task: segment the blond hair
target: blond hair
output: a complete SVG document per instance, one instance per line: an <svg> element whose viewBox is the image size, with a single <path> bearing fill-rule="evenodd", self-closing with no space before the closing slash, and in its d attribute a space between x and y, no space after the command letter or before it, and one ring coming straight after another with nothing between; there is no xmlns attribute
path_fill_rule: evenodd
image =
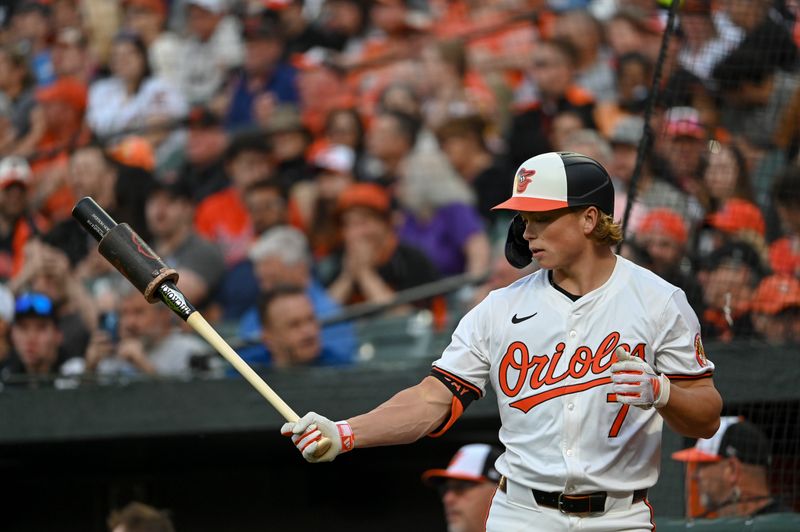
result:
<svg viewBox="0 0 800 532"><path fill-rule="evenodd" d="M590 235L591 239L600 244L610 246L614 246L622 242L623 238L622 227L620 223L614 221L611 215L599 211L600 216L595 227Z"/></svg>

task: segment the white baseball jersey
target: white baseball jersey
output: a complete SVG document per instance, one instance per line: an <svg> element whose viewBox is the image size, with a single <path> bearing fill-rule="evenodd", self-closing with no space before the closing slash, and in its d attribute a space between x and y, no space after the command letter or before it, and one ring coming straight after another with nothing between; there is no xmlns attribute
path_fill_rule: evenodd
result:
<svg viewBox="0 0 800 532"><path fill-rule="evenodd" d="M657 372L667 374L670 379L693 379L710 377L714 367L703 352L699 323L682 290L618 255L613 273L602 286L574 301L550 282L547 270L541 270L491 294L462 319L441 358L434 363L432 374L450 383L456 397L462 388L482 394L490 382L496 393L501 419L500 439L507 449L496 465L501 474L523 485L545 491L573 493L634 490L654 486L659 472L662 419L655 409L644 410L615 402L611 389L610 367L615 360L614 351L618 345L626 346L634 356L643 357Z"/></svg>

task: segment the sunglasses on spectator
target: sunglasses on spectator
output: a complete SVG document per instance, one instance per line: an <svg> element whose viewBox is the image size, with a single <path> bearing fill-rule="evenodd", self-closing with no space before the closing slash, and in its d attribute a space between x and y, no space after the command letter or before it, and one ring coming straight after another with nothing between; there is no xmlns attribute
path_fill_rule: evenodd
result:
<svg viewBox="0 0 800 532"><path fill-rule="evenodd" d="M20 315L36 315L45 317L49 317L53 315L53 304L49 297L42 294L32 293L21 295L17 300L15 306L15 314Z"/></svg>

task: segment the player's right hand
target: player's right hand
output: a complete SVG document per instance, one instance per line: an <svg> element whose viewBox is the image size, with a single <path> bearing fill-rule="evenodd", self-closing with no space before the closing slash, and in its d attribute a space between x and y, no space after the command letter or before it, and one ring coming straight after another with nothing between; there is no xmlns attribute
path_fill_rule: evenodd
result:
<svg viewBox="0 0 800 532"><path fill-rule="evenodd" d="M351 428L347 421L334 422L323 416L313 412L309 412L296 422L286 422L281 429L281 434L290 438L306 460L311 463L324 462L330 462L338 455L351 450L355 447L355 438ZM320 440L324 437L328 438L331 443L330 448L319 456L315 456Z"/></svg>

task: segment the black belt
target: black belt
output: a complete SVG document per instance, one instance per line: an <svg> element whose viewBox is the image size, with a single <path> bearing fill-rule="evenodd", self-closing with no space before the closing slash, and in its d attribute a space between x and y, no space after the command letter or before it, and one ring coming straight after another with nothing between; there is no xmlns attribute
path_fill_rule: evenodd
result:
<svg viewBox="0 0 800 532"><path fill-rule="evenodd" d="M605 504L608 492L602 491L586 494L568 494L557 492L546 492L535 489L530 489L538 505L556 509L564 513L601 513L605 511ZM647 489L640 489L633 492L632 503L642 502L647 496ZM506 478L502 476L499 485L499 489L504 492L506 491Z"/></svg>

